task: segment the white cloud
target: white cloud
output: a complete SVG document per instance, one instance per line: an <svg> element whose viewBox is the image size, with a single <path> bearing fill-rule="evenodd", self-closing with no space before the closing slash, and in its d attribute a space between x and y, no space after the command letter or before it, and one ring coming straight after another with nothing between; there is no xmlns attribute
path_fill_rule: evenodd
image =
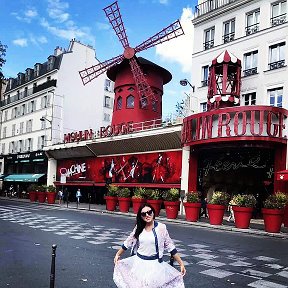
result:
<svg viewBox="0 0 288 288"><path fill-rule="evenodd" d="M108 24L106 23L103 23L97 22L96 25L99 30L108 30L112 27Z"/></svg>
<svg viewBox="0 0 288 288"><path fill-rule="evenodd" d="M167 61L173 63L178 63L181 67L183 73L191 72L192 66L192 56L194 29L193 25L191 21L193 16L192 9L190 8L183 8L183 9L180 21L185 34L172 40L156 46L156 54L160 56L163 61Z"/></svg>
<svg viewBox="0 0 288 288"><path fill-rule="evenodd" d="M70 16L69 13L65 12L65 10L69 8L69 4L66 2L62 2L59 0L49 0L48 3L48 7L47 9L49 17L61 23L62 23L68 20Z"/></svg>
<svg viewBox="0 0 288 288"><path fill-rule="evenodd" d="M31 34L30 36L29 34L29 41L35 45L39 47L40 47L40 44L44 44L48 43L48 41L46 37L44 36L35 36Z"/></svg>
<svg viewBox="0 0 288 288"><path fill-rule="evenodd" d="M38 14L37 10L35 8L31 8L27 10L24 12L24 13L26 17L31 18L36 17Z"/></svg>
<svg viewBox="0 0 288 288"><path fill-rule="evenodd" d="M12 41L13 44L17 46L24 47L28 46L27 39L25 38L18 38L20 39L16 39Z"/></svg>
<svg viewBox="0 0 288 288"><path fill-rule="evenodd" d="M165 4L164 5L168 4L169 0L159 0L160 5L161 4Z"/></svg>

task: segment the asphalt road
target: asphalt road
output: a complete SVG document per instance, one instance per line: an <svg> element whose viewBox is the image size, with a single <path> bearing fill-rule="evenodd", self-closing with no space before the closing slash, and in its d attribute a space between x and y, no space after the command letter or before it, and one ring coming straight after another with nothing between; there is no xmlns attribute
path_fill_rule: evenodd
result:
<svg viewBox="0 0 288 288"><path fill-rule="evenodd" d="M57 244L56 257L56 274L55 287L61 288L70 287L116 287L112 279L114 254L133 227L135 221L130 217L85 211L69 210L26 203L19 203L0 200L0 288L9 287L21 288L31 287L36 288L49 287L52 244ZM166 223L171 237L173 238L182 258L186 264L187 274L184 279L186 287L249 287L280 288L288 287L288 241L283 239L251 235L211 229L176 223ZM164 219L158 220L165 223Z"/></svg>

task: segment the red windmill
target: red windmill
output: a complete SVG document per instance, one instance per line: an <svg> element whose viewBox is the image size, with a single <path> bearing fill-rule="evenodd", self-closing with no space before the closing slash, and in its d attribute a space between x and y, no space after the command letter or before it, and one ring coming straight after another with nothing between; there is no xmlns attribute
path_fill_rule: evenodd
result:
<svg viewBox="0 0 288 288"><path fill-rule="evenodd" d="M123 54L117 56L79 72L84 85L108 70L107 74L110 79L115 82L115 99L112 122L112 125L120 125L124 122L132 121L133 122L141 122L149 120L162 118L162 107L158 107L163 93L163 85L169 82L172 78L170 72L159 66L141 57L139 59L134 55L137 53L184 34L182 27L179 20L176 21L161 31L140 44L134 48L130 47L122 19L117 1L103 9L106 15L121 43L124 49Z"/></svg>

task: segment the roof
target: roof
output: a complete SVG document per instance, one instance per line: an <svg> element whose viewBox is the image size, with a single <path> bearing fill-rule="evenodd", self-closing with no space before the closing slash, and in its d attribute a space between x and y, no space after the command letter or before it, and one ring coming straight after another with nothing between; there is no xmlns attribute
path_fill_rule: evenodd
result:
<svg viewBox="0 0 288 288"><path fill-rule="evenodd" d="M163 79L163 84L166 84L170 82L172 78L172 74L167 70L160 66L144 58L135 56L136 59L139 65L145 69L145 66L151 66L149 67L155 70L160 74L162 75ZM122 62L114 66L107 70L107 75L109 79L115 82L116 77L119 71L121 71L123 68L124 67L129 65L129 61L128 59L124 59Z"/></svg>
<svg viewBox="0 0 288 288"><path fill-rule="evenodd" d="M225 63L230 63L228 62L234 63L240 65L241 65L241 60L237 58L234 54L231 53L226 50L225 50L214 59L212 60L212 64L216 64Z"/></svg>

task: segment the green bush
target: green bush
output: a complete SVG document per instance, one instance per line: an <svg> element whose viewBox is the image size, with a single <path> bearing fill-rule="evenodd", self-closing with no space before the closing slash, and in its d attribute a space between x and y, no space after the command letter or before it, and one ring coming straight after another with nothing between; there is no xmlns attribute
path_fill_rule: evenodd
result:
<svg viewBox="0 0 288 288"><path fill-rule="evenodd" d="M46 191L49 192L56 192L56 187L52 185L50 185L46 187Z"/></svg>
<svg viewBox="0 0 288 288"><path fill-rule="evenodd" d="M108 185L108 189L107 196L113 197L117 197L118 196L117 193L118 189L119 191L119 187L114 185Z"/></svg>
<svg viewBox="0 0 288 288"><path fill-rule="evenodd" d="M242 207L255 207L257 202L255 196L251 194L237 194L236 196L235 194L229 204L232 205Z"/></svg>
<svg viewBox="0 0 288 288"><path fill-rule="evenodd" d="M147 189L146 191L146 195L147 199L152 200L160 200L162 195L161 191L157 189Z"/></svg>
<svg viewBox="0 0 288 288"><path fill-rule="evenodd" d="M201 201L199 197L199 196L198 192L190 191L192 192L188 192L186 196L187 200L187 203L200 203Z"/></svg>
<svg viewBox="0 0 288 288"><path fill-rule="evenodd" d="M212 198L210 202L208 203L211 204L219 205L223 205L227 206L229 202L230 198L230 195L228 193L220 191L215 191L212 196Z"/></svg>
<svg viewBox="0 0 288 288"><path fill-rule="evenodd" d="M117 196L121 198L129 198L130 196L130 189L128 188L120 188L117 192Z"/></svg>
<svg viewBox="0 0 288 288"><path fill-rule="evenodd" d="M146 193L145 188L137 187L136 189L135 187L134 194L132 197L134 199L144 199L146 195Z"/></svg>
<svg viewBox="0 0 288 288"><path fill-rule="evenodd" d="M175 188L170 188L170 189L163 192L162 197L164 201L179 201L179 196L180 198L179 191L179 190Z"/></svg>
<svg viewBox="0 0 288 288"><path fill-rule="evenodd" d="M31 184L27 187L27 191L30 192L39 191L39 185L35 184Z"/></svg>
<svg viewBox="0 0 288 288"><path fill-rule="evenodd" d="M41 185L39 186L38 187L38 192L46 192L47 188L47 186L45 185Z"/></svg>
<svg viewBox="0 0 288 288"><path fill-rule="evenodd" d="M287 205L288 201L288 197L285 193L279 192L276 193L269 196L268 197L264 202L264 208L273 209L282 209Z"/></svg>

